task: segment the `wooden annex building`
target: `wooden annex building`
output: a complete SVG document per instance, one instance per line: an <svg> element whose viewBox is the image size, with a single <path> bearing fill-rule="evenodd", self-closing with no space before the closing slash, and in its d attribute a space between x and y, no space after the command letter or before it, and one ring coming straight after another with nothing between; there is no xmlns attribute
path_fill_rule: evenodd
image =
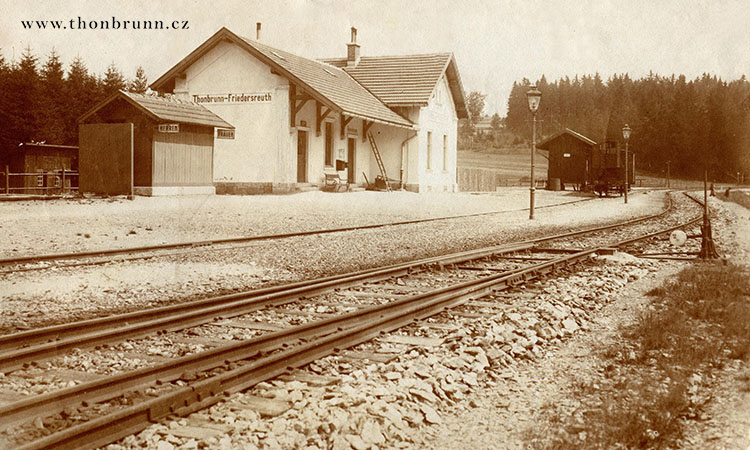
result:
<svg viewBox="0 0 750 450"><path fill-rule="evenodd" d="M594 147L598 144L594 140L567 128L562 131L549 137L537 145L538 149L548 150L549 154L548 172L547 179L551 190L564 189L565 185L572 185L578 189L584 186L589 178L589 171Z"/></svg>
<svg viewBox="0 0 750 450"><path fill-rule="evenodd" d="M103 101L79 119L79 145L80 191L111 195L154 195L213 194L213 161L215 129L219 128L219 138L233 139L234 127L201 105L188 101L119 91Z"/></svg>

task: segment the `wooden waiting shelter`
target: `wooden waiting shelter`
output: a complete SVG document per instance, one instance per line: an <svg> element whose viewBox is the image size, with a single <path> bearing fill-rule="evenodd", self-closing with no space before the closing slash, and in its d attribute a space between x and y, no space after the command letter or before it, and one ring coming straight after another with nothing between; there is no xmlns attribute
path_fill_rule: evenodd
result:
<svg viewBox="0 0 750 450"><path fill-rule="evenodd" d="M548 177L550 189L556 190L562 188L567 184L579 187L584 186L589 178L590 163L596 142L581 134L567 128L562 131L546 139L537 145L537 148L549 151Z"/></svg>
<svg viewBox="0 0 750 450"><path fill-rule="evenodd" d="M119 91L96 106L79 119L79 157L80 191L111 195L156 195L215 194L213 183L213 157L215 132L221 138L234 139L234 127L211 111L199 104L183 100Z"/></svg>

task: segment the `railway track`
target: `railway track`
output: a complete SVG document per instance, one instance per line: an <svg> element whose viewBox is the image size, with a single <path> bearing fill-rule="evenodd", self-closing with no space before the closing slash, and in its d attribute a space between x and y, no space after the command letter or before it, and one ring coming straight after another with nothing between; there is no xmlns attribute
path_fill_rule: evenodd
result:
<svg viewBox="0 0 750 450"><path fill-rule="evenodd" d="M279 240L294 237L340 233L354 231L424 223L464 218L495 215L523 211L529 208L508 210L439 217L354 226L312 230L297 232L215 239L113 249L93 250L89 251L53 253L0 258L0 267L5 267L0 273L3 274L59 268L106 264L112 262L130 261L179 255L196 252L231 250L242 247L238 245L261 241ZM549 208L593 200L597 197L593 197L549 205L537 206L536 209Z"/></svg>
<svg viewBox="0 0 750 450"><path fill-rule="evenodd" d="M124 348L112 343L158 331L162 339L172 343L179 341L175 334L186 329L196 337L218 334L217 328L252 330L236 343L219 345L176 358L172 355L148 367L107 376L97 380L23 399L0 408L0 421L6 429L15 425L38 439L24 444L24 448L93 448L138 431L150 423L171 414L183 415L214 403L231 394L332 353L368 340L378 335L492 293L515 286L583 261L607 247L619 247L685 226L691 226L701 218L679 223L668 208L660 214L619 224L628 227L644 226L643 222L656 221L648 230L631 230L630 236L607 240L605 244L572 251L570 239L581 235L612 230L614 226L602 227L400 265L252 292L212 299L204 304L163 308L156 314L146 312L61 326L4 336L0 364L3 371L48 370L42 360L56 357L72 348L99 345L99 351L118 353ZM132 404L103 415L96 405L123 398L123 392L142 392L129 400ZM46 436L23 422L43 413L50 417L50 428L63 430ZM539 244L568 239L566 244L539 250ZM81 402L75 414L66 413L63 406ZM138 322L142 329L129 335L130 322ZM90 420L72 419L76 414L95 417ZM41 343L18 349L18 344ZM200 319L185 314L203 314ZM223 312L216 308L233 305ZM42 342L52 338L61 339L50 343ZM125 319L129 325L116 326Z"/></svg>

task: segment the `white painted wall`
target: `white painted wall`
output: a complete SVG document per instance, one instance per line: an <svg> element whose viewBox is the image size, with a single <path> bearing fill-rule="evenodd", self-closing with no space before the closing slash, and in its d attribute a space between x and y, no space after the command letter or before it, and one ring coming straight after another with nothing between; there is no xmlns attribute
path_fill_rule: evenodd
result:
<svg viewBox="0 0 750 450"><path fill-rule="evenodd" d="M214 160L214 181L254 182L296 182L296 154L291 151L293 141L288 126L289 116L288 83L284 78L271 74L270 68L233 43L221 42L187 69L184 81L176 83L175 94L191 101L193 95L262 92L270 92L273 99L269 102L226 104L202 103L209 109L236 127L235 140L215 139Z"/></svg>
<svg viewBox="0 0 750 450"><path fill-rule="evenodd" d="M419 188L420 192L427 191L457 191L456 173L458 120L452 96L447 81L443 75L427 106L421 108L419 115L418 152L417 171ZM432 151L431 168L427 169L428 137L428 131L432 136ZM443 164L443 136L446 136L447 148L447 157L445 168Z"/></svg>

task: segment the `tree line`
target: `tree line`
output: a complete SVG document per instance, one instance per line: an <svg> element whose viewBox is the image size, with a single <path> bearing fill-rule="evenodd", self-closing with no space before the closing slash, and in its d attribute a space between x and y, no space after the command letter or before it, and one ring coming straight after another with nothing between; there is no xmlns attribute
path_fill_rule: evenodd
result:
<svg viewBox="0 0 750 450"><path fill-rule="evenodd" d="M142 67L138 67L135 79L129 81L113 63L102 76L89 72L82 58L76 57L66 71L56 51L52 50L43 65L27 46L18 61L6 61L0 52L0 151L6 151L24 142L45 142L49 144L78 145L78 118L102 100L121 89L145 94L148 80Z"/></svg>
<svg viewBox="0 0 750 450"><path fill-rule="evenodd" d="M640 169L661 174L669 160L674 175L697 178L702 178L704 167L708 168L712 179L729 181L735 179L737 173L750 172L750 84L745 76L730 82L706 74L690 81L684 75L667 77L651 74L636 81L627 75L614 75L605 82L598 74L563 78L550 83L543 77L535 83L543 95L537 116L538 136L545 137L568 128L578 132L598 142L606 140L622 141L622 128L627 123L633 131L630 140L630 146L637 154L637 165ZM531 83L526 79L514 83L509 99L505 123L509 131L529 139L531 132L531 116L526 97Z"/></svg>

